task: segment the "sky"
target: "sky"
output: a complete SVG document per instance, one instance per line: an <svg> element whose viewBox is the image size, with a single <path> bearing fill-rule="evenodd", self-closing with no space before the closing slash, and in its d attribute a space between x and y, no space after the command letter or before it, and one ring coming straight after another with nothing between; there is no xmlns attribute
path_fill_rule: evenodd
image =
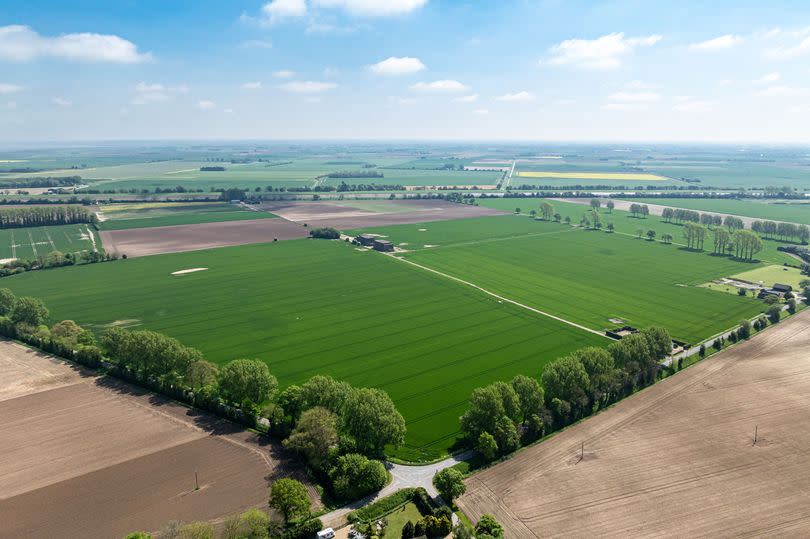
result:
<svg viewBox="0 0 810 539"><path fill-rule="evenodd" d="M0 15L0 142L139 140L279 140L301 139L412 140L810 143L810 4L805 1L613 1L317 0L225 1L147 0L87 1L2 0Z"/></svg>

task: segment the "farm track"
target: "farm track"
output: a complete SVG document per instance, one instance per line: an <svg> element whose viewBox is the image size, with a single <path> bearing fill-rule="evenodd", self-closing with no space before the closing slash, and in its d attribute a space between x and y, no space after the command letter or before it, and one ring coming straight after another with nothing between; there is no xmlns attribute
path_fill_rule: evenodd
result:
<svg viewBox="0 0 810 539"><path fill-rule="evenodd" d="M721 537L781 534L804 535L810 531L810 521L801 517L810 471L799 456L810 440L810 431L797 428L810 409L810 360L805 351L810 343L810 312L805 312L647 389L533 447L524 450L511 459L470 477L467 493L458 503L473 520L485 512L493 512L505 525L507 537L546 537L706 536ZM756 444L752 444L755 424L760 432ZM580 460L580 446L584 443L584 459Z"/></svg>

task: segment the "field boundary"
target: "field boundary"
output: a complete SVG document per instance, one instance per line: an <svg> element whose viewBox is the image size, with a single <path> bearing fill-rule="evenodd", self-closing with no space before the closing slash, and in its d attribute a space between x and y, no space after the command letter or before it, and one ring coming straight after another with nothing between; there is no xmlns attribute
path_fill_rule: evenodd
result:
<svg viewBox="0 0 810 539"><path fill-rule="evenodd" d="M386 255L391 258L406 263L421 269L476 289L484 293L501 301L506 302L532 312L558 321L587 332L609 339L604 333L536 308L516 301L486 289L472 282L464 280L460 278L398 256L395 253Z"/></svg>

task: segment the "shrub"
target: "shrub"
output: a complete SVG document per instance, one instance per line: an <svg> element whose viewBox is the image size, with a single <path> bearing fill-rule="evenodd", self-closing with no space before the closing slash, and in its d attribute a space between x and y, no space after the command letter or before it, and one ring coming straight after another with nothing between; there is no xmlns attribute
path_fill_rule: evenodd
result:
<svg viewBox="0 0 810 539"><path fill-rule="evenodd" d="M414 501L416 494L419 489L413 488L405 488L352 512L347 515L347 520L352 523L369 521L377 519L390 512L409 501Z"/></svg>
<svg viewBox="0 0 810 539"><path fill-rule="evenodd" d="M477 536L486 535L499 539L504 537L504 533L501 525L492 514L484 514L478 522L475 528Z"/></svg>
<svg viewBox="0 0 810 539"><path fill-rule="evenodd" d="M281 535L281 539L311 539L316 536L317 532L324 528L320 519L314 518L299 524L288 529Z"/></svg>
<svg viewBox="0 0 810 539"><path fill-rule="evenodd" d="M330 471L330 478L332 482L332 490L336 497L342 500L354 500L381 489L387 481L388 475L383 464L379 461L371 460L361 454L349 454L338 457L335 467Z"/></svg>
<svg viewBox="0 0 810 539"><path fill-rule="evenodd" d="M310 230L310 237L318 239L339 239L340 235L339 231L337 229L330 227L323 227L319 228L314 228Z"/></svg>

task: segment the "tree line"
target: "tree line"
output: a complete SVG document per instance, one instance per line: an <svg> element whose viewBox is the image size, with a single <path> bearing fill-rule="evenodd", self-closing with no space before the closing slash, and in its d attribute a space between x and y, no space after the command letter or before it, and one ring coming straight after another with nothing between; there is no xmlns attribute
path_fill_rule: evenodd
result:
<svg viewBox="0 0 810 539"><path fill-rule="evenodd" d="M758 220L751 223L751 230L760 234L768 238L778 238L784 241L790 240L799 241L803 244L807 244L810 239L810 227L803 224L799 225L785 222L763 221Z"/></svg>
<svg viewBox="0 0 810 539"><path fill-rule="evenodd" d="M75 205L55 205L51 206L36 206L20 208L0 208L0 229L40 226L61 225L80 223L88 223L95 224L97 220L95 214L84 207Z"/></svg>
<svg viewBox="0 0 810 539"><path fill-rule="evenodd" d="M611 343L607 348L589 347L581 349L547 364L539 380L525 375L518 375L509 382L497 382L474 390L470 397L468 410L459 420L466 442L487 461L512 452L524 444L538 439L551 430L559 429L608 405L655 381L662 360L671 352L672 342L669 333L661 327L650 327Z"/></svg>

